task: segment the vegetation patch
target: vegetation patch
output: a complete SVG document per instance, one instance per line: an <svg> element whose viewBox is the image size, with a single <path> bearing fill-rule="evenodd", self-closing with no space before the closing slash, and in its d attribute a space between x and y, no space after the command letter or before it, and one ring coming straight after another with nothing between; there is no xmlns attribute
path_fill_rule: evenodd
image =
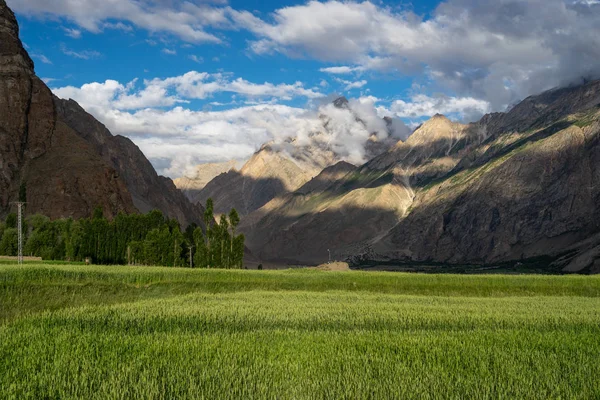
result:
<svg viewBox="0 0 600 400"><path fill-rule="evenodd" d="M302 399L329 398L597 398L600 394L600 361L597 356L600 351L600 277L583 276L434 275L306 270L274 271L196 270L174 268L32 265L0 265L0 399L81 398L91 399L174 398L289 398Z"/></svg>

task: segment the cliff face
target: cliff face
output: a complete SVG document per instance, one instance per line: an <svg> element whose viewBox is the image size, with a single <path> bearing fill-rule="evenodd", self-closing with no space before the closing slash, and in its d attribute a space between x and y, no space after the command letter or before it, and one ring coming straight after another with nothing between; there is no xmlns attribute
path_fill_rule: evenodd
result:
<svg viewBox="0 0 600 400"><path fill-rule="evenodd" d="M52 218L89 216L95 207L101 206L106 216L113 216L120 212L144 212L155 208L185 224L200 220L202 210L190 204L168 179L158 176L148 161L134 144L127 139L113 136L97 121L74 102L57 99L34 72L34 65L19 39L19 31L16 19L4 0L0 0L0 215L8 213L11 207L10 202L17 200L20 186L25 184L27 191L28 213L42 213Z"/></svg>
<svg viewBox="0 0 600 400"><path fill-rule="evenodd" d="M7 6L4 0L0 0L0 211L3 215L9 211L11 201L17 200L19 188L22 184L26 185L28 196L28 212L41 212L51 217L72 216L77 217L88 216L96 206L101 206L108 215L114 215L120 211L131 212L135 211L132 200L123 181L119 178L118 172L105 163L86 142L58 118L52 94L43 82L35 76L33 63L19 40L17 22L13 13Z"/></svg>
<svg viewBox="0 0 600 400"><path fill-rule="evenodd" d="M267 260L303 263L319 263L327 260L329 249L335 258L377 262L424 262L489 264L530 259L545 256L555 261L551 268L562 268L566 271L600 270L600 127L600 80L580 86L554 90L526 99L508 112L484 116L478 123L463 125L452 122L439 114L415 131L408 140L342 177L320 183L317 190L298 190L284 202L272 202L248 216L242 225L250 248L258 257Z"/></svg>

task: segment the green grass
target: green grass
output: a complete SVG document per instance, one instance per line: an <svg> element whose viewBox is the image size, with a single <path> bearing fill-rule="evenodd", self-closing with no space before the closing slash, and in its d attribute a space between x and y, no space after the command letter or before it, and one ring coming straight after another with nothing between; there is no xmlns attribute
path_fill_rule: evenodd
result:
<svg viewBox="0 0 600 400"><path fill-rule="evenodd" d="M600 390L600 276L472 275L433 275L363 272L326 272L311 270L261 271L190 270L163 268L39 265L0 265L0 398L162 399L185 398L337 399L390 398L458 399L599 398Z"/></svg>

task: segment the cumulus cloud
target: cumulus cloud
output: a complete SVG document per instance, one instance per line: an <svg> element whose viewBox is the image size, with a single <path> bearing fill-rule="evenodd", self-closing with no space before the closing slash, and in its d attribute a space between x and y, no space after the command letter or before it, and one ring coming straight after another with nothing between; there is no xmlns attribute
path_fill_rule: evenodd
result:
<svg viewBox="0 0 600 400"><path fill-rule="evenodd" d="M311 89L306 89L300 81L293 84L275 84L267 82L260 84L250 82L241 78L231 79L228 74L211 74L204 72L191 71L183 75L161 79L157 78L143 81L141 89L137 79L130 82L125 85L113 80L108 80L103 83L91 83L78 87L69 86L53 89L59 97L76 99L84 107L94 108L99 106L105 109L111 107L119 109L138 109L152 107L168 107L180 103L189 102L185 99L204 99L223 92L239 94L249 98L257 99L272 98L283 100L290 100L297 97L304 97L310 99L322 98L324 95Z"/></svg>
<svg viewBox="0 0 600 400"><path fill-rule="evenodd" d="M365 80L357 81L351 82L353 81L348 81L342 80L341 82L345 84L344 91L349 91L353 89L358 89L363 87L369 83Z"/></svg>
<svg viewBox="0 0 600 400"><path fill-rule="evenodd" d="M125 135L131 138L151 160L160 172L175 177L183 175L199 163L224 161L234 158L241 159L249 156L263 144L272 141L283 146L293 137L298 145L321 145L330 147L341 157L353 163L366 162L367 155L365 145L373 134L380 140L386 140L390 135L397 138L406 136L408 129L399 119L392 125L399 130L391 132L387 123L379 116L375 106L376 98L370 97L351 99L346 107L336 107L330 102L325 102L319 107L300 108L277 104L258 104L219 111L201 111L193 110L182 104L193 99L202 98L221 91L229 91L249 98L272 97L310 97L316 93L303 88L301 83L276 85L271 83L255 84L240 78L232 80L225 75L190 72L181 76L168 78L147 80L140 84L135 80L126 84L111 80L101 83L90 83L78 88L70 86L52 89L56 95L63 98L73 98L107 126L113 133Z"/></svg>
<svg viewBox="0 0 600 400"><path fill-rule="evenodd" d="M305 57L339 65L321 68L322 72L335 75L379 71L396 76L407 76L426 83L431 92L446 92L461 97L470 97L490 102L492 111L499 111L518 100L549 88L600 76L600 3L596 0L445 0L429 14L420 16L400 7L388 7L378 2L364 1L312 1L299 5L282 7L267 15L258 16L249 11L233 9L226 1L198 2L179 0L9 0L10 6L20 13L41 17L61 18L77 25L78 29L97 33L105 29L126 29L137 27L152 33L169 33L191 43L223 43L227 39L216 34L215 30L248 30L254 37L249 40L250 51L259 54L283 53L291 57ZM91 58L89 54L78 52L82 56Z"/></svg>
<svg viewBox="0 0 600 400"><path fill-rule="evenodd" d="M349 74L357 72L361 72L365 70L365 68L363 67L356 67L342 66L339 66L335 67L321 68L320 71L323 72L331 74Z"/></svg>
<svg viewBox="0 0 600 400"><path fill-rule="evenodd" d="M63 18L92 33L98 33L105 29L116 29L129 30L130 26L120 22L125 21L132 25L150 32L167 32L187 41L197 43L205 42L220 43L221 39L211 33L206 32L206 27L216 27L229 24L226 14L227 8L178 0L169 1L141 0L80 0L76 1L68 0L7 0L8 5L16 12L43 18L49 16ZM120 21L115 24L112 20Z"/></svg>
<svg viewBox="0 0 600 400"><path fill-rule="evenodd" d="M430 117L436 114L441 114L453 116L458 116L460 120L471 121L479 119L482 115L490 111L491 106L488 102L470 97L450 97L442 94L432 97L425 95L419 94L411 97L410 101L398 100L394 101L391 105L389 111L395 116L403 118L409 118Z"/></svg>
<svg viewBox="0 0 600 400"><path fill-rule="evenodd" d="M576 81L583 77L598 77L600 73L600 6L596 1L544 0L449 0L440 4L430 17L426 18L369 2L339 1L311 1L302 5L281 8L264 20L246 11L232 11L232 16L238 24L253 32L258 38L250 44L250 50L260 54L279 52L295 57L306 57L328 62L348 63L370 70L393 71L404 75L421 76L432 81L435 88L455 91L460 96L472 97L489 101L493 110L500 110L516 100L552 87ZM350 73L350 67L334 67L329 73Z"/></svg>

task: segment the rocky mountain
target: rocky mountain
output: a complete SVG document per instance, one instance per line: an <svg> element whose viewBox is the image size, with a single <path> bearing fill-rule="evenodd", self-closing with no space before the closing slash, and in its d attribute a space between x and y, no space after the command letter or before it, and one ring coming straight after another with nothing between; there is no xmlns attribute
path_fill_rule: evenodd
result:
<svg viewBox="0 0 600 400"><path fill-rule="evenodd" d="M231 169L217 176L207 184L203 184L204 174L199 174L197 178L178 178L176 183L180 189L188 191L188 195L195 202L203 205L208 198L214 199L216 213L226 213L234 206L243 217L260 208L272 200L293 192L319 174L322 170L348 158L332 144L332 131L336 122L335 118L322 112L318 117L321 127L302 140L294 137L278 142L273 141L264 145L239 169ZM392 120L386 119L381 121L382 128L387 130L381 139L381 132L369 131L369 125L358 116L350 106L347 98L339 97L331 104L335 109L345 113L352 118L359 128L366 132L365 139L360 145L365 153L365 158L369 159L385 152L397 143L398 139L394 139L391 134ZM213 167L199 165L197 170L202 171ZM199 190L189 190L188 187L203 187Z"/></svg>
<svg viewBox="0 0 600 400"><path fill-rule="evenodd" d="M72 100L62 100L53 95L46 85L35 75L33 62L23 47L19 37L19 28L14 14L7 6L4 0L0 0L0 215L8 214L12 201L17 201L19 189L23 186L27 189L27 213L42 213L53 218L89 216L94 208L101 205L106 215L113 216L120 212L144 212L157 208L170 218L177 218L182 225L200 221L203 209L190 203L170 179L159 176L139 149L127 138L112 135L106 128Z"/></svg>
<svg viewBox="0 0 600 400"><path fill-rule="evenodd" d="M600 137L600 80L582 85L553 90L525 100L507 112L486 115L477 123L466 125L451 122L439 114L420 127L405 141L358 168L348 170L344 177L322 179L325 183L298 190L280 201L273 201L246 217L242 227L247 236L250 249L261 259L294 263L319 263L327 260L329 249L337 259L348 258L356 263L378 264L431 263L488 265L507 262L526 262L543 257L548 268L576 271L600 270Z"/></svg>
<svg viewBox="0 0 600 400"><path fill-rule="evenodd" d="M194 170L193 173L186 176L174 179L174 183L188 198L188 199L194 203L199 202L196 198L199 192L211 181L218 176L231 170L239 170L244 165L246 161L230 160L230 161L219 163L209 163L197 165Z"/></svg>

